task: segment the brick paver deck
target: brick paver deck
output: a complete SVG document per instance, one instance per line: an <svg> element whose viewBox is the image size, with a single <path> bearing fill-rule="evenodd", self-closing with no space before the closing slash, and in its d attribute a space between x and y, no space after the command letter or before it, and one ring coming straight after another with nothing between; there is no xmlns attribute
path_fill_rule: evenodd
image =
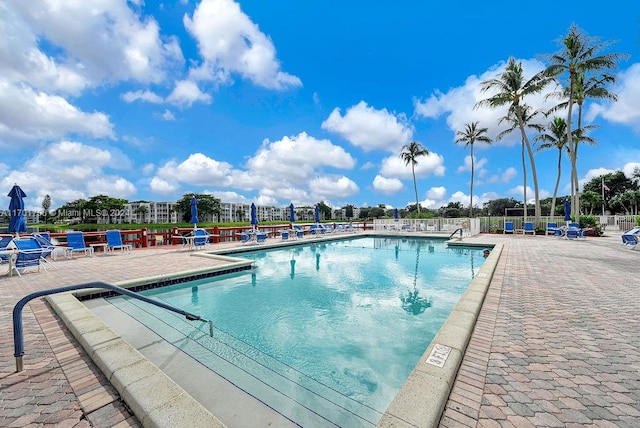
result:
<svg viewBox="0 0 640 428"><path fill-rule="evenodd" d="M481 235L464 241L506 244L441 422L444 427L470 426L493 427L560 426L638 426L640 422L640 276L637 268L640 252L622 248L619 233L610 232L608 237L571 241L549 237ZM42 299L33 300L24 310L25 344L24 372L15 373L11 313L13 306L23 296L37 290L98 280L114 283L119 281L211 266L212 261L172 247L162 249L136 250L130 255L123 254L57 261L49 272L27 273L21 278L0 276L0 426L120 427L140 426L110 385Z"/></svg>

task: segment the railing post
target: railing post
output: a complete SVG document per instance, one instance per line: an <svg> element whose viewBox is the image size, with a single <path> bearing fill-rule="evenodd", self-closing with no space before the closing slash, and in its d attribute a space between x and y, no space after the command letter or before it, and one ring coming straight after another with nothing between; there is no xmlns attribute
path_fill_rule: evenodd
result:
<svg viewBox="0 0 640 428"><path fill-rule="evenodd" d="M148 240L147 229L146 227L141 229L141 246L144 248L148 247Z"/></svg>

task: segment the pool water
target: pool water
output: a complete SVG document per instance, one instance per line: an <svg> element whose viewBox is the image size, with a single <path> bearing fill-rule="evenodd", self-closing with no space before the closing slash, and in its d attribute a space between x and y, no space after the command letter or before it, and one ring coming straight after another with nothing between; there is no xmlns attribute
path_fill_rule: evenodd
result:
<svg viewBox="0 0 640 428"><path fill-rule="evenodd" d="M255 260L255 267L248 271L146 291L144 294L211 320L214 326L212 338L206 324L189 322L173 314L143 302L121 297L108 300L225 378L301 426L375 426L484 261L481 249L449 247L441 240L409 238L366 237L241 253L240 257Z"/></svg>

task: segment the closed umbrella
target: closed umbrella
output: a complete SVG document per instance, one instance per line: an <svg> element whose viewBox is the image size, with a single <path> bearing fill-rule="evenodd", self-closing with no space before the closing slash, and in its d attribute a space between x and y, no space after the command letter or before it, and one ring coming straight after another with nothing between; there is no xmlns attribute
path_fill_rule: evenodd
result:
<svg viewBox="0 0 640 428"><path fill-rule="evenodd" d="M320 223L320 212L319 207L317 204L315 207L315 221L316 223Z"/></svg>
<svg viewBox="0 0 640 428"><path fill-rule="evenodd" d="M256 208L255 204L253 202L251 205L251 223L254 227L254 229L255 229L259 222L257 217Z"/></svg>
<svg viewBox="0 0 640 428"><path fill-rule="evenodd" d="M394 218L395 220L399 220L399 212L397 208L395 208L394 211Z"/></svg>
<svg viewBox="0 0 640 428"><path fill-rule="evenodd" d="M570 203L568 199L566 199L564 203L564 219L566 222L570 222L572 220L571 217L571 213L570 215L571 210Z"/></svg>
<svg viewBox="0 0 640 428"><path fill-rule="evenodd" d="M295 222L295 212L293 203L291 203L289 207L290 222L293 223Z"/></svg>
<svg viewBox="0 0 640 428"><path fill-rule="evenodd" d="M194 226L194 230L195 229L197 224L199 223L198 214L197 200L194 195L191 199L190 203L191 207L191 222Z"/></svg>
<svg viewBox="0 0 640 428"><path fill-rule="evenodd" d="M27 233L27 227L24 215L24 203L23 198L27 196L21 188L16 183L12 188L8 195L11 198L9 206L10 216L10 220L8 228L8 232L14 232L18 236L20 232Z"/></svg>

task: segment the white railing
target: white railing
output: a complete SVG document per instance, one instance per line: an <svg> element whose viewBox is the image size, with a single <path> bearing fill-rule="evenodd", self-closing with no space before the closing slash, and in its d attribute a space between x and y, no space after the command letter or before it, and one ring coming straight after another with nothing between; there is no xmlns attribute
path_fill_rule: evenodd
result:
<svg viewBox="0 0 640 428"><path fill-rule="evenodd" d="M414 232L443 235L450 235L462 228L462 235L468 237L480 233L480 219L476 218L432 218L428 219L374 219L374 231Z"/></svg>

